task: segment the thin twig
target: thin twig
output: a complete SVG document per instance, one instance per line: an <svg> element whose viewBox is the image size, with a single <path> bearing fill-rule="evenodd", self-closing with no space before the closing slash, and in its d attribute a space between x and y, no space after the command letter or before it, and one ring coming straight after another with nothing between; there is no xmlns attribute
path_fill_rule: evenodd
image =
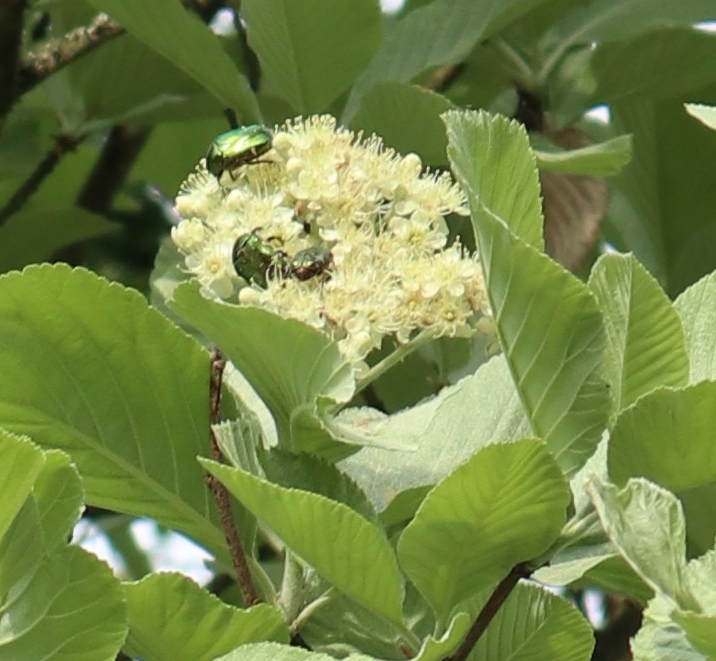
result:
<svg viewBox="0 0 716 661"><path fill-rule="evenodd" d="M435 91L440 91L445 89L458 73L462 70L463 66L462 64L451 64L440 67L433 72L433 73L423 85L424 88Z"/></svg>
<svg viewBox="0 0 716 661"><path fill-rule="evenodd" d="M229 494L225 486L211 474L207 473L205 479L213 495L218 508L221 526L228 545L237 579L245 606L252 606L260 601L253 582L238 531L235 524L231 509ZM220 402L223 371L226 363L218 349L213 346L211 356L211 366L209 391L210 395L210 432L212 456L216 461L221 461L223 457L212 426L220 422Z"/></svg>
<svg viewBox="0 0 716 661"><path fill-rule="evenodd" d="M23 60L18 70L18 96L22 95L51 75L55 73L65 66L110 40L123 34L126 30L104 13L99 13L88 26L83 26L73 30L60 39L51 41L39 50L28 54Z"/></svg>
<svg viewBox="0 0 716 661"><path fill-rule="evenodd" d="M472 650L503 603L517 584L520 578L525 578L531 573L525 564L517 564L510 572L498 585L478 615L462 643L454 654L448 657L444 661L464 661Z"/></svg>
<svg viewBox="0 0 716 661"><path fill-rule="evenodd" d="M69 151L73 151L85 136L70 136L61 134L55 137L55 144L25 181L20 186L0 210L0 227L12 215L21 209L46 178L50 175L64 155Z"/></svg>

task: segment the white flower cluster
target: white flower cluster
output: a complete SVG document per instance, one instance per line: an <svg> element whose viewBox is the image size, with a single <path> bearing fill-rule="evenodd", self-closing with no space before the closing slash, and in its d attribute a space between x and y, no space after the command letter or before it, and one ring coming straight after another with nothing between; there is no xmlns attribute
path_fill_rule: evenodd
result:
<svg viewBox="0 0 716 661"><path fill-rule="evenodd" d="M183 220L172 230L172 238L185 257L185 266L205 288L224 300L237 297L240 303L260 306L283 316L298 319L325 332L338 341L343 356L357 365L389 335L403 344L425 329L439 337L472 334L477 317L488 312L480 264L457 243L446 247L448 233L444 217L449 213L467 215L465 198L448 174L426 173L417 154L403 156L388 148L375 136L366 139L338 126L330 115L291 120L274 133L272 149L254 162L222 174L220 182L207 171L203 160L182 186L175 205ZM266 289L247 283L235 272L231 252L238 237L252 232L289 258L307 247L321 245L331 251L333 259L328 274L303 280L278 272L268 278Z"/></svg>

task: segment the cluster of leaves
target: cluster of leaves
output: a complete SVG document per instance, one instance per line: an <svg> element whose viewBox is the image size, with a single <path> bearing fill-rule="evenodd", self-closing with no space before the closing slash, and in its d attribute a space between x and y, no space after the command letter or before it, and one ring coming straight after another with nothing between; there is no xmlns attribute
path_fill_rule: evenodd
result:
<svg viewBox="0 0 716 661"><path fill-rule="evenodd" d="M122 123L139 132L144 147L131 175L173 190L220 127L220 108L229 105L247 122L330 110L349 126L379 132L388 144L451 168L470 199L473 240L482 257L501 355L484 362L463 343L435 343L372 384L387 414L356 405L361 386L330 340L311 329L260 310L210 302L178 271L176 257L164 246L153 275L153 309L140 294L77 267L41 265L0 278L0 659L112 659L121 652L141 659L316 660L348 655L352 659L531 659L587 661L594 638L587 620L563 598L520 576L557 586L597 585L649 606L632 646L635 659L716 659L716 516L710 504L716 478L712 433L716 422L716 279L712 271L716 200L703 163L716 155L715 135L684 111L683 99L714 102L713 37L691 27L711 12L709 1L635 0L414 0L395 17L382 17L376 2L243 0L246 32L219 40L173 0L64 0L51 10L55 27L88 19L91 9L108 11L128 33L51 76L3 117L0 157L3 195L37 166L55 117L78 153L67 156L26 205L0 227L0 266L5 270L50 256L67 243L108 231L105 220L74 199L97 154L91 139ZM204 481L207 473L226 486L259 603L246 608L230 591L218 598L179 574L155 574L123 583L101 562L66 539L85 504L152 519L195 540L215 556L217 572L233 571L223 523ZM208 339L237 368L225 375L222 424L210 425ZM637 254L585 259L603 215L602 237ZM609 103L610 125L589 124L583 113L595 103ZM456 110L465 104L515 114L532 130L497 115ZM261 558L266 543L284 555L283 574ZM549 253L589 274L584 283L545 254L545 231ZM547 189L561 202L575 213L549 213ZM690 112L710 125L714 110L690 106ZM210 427L225 459L210 459ZM580 148L566 149L565 131L578 131ZM436 383L452 384L417 405ZM125 198L113 208L121 214L133 208ZM609 206L601 177L610 175ZM251 89L258 62L259 94Z"/></svg>

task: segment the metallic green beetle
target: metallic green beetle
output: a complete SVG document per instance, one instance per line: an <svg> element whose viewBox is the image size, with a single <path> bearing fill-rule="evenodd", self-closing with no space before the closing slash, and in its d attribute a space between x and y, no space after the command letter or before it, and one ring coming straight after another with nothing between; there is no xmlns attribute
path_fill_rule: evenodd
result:
<svg viewBox="0 0 716 661"><path fill-rule="evenodd" d="M240 166L252 163L272 148L273 133L266 127L258 124L253 124L230 130L219 135L210 145L206 155L206 169L220 180L223 171L232 171Z"/></svg>
<svg viewBox="0 0 716 661"><path fill-rule="evenodd" d="M298 251L290 261L288 265L291 274L297 279L303 281L319 275L325 275L327 271L333 263L333 255L328 249L322 246L314 246Z"/></svg>
<svg viewBox="0 0 716 661"><path fill-rule="evenodd" d="M240 236L235 243L232 252L233 265L238 275L250 282L266 289L268 279L280 274L284 275L288 270L288 266L285 253L274 248L254 231Z"/></svg>

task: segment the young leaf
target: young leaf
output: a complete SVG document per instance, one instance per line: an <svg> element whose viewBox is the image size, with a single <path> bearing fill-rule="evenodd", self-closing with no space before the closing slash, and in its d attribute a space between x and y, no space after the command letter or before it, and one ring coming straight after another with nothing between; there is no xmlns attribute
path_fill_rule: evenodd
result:
<svg viewBox="0 0 716 661"><path fill-rule="evenodd" d="M223 104L236 110L242 123L249 123L259 119L260 113L255 97L246 78L238 72L228 54L208 29L182 5L171 0L153 0L150 4L140 0L89 0L96 9L107 13L135 37L157 52L209 90Z"/></svg>
<svg viewBox="0 0 716 661"><path fill-rule="evenodd" d="M255 643L244 645L221 657L217 657L214 661L334 661L334 657L324 654L276 643L264 642L266 643ZM372 658L361 654L352 654L346 657L344 661L376 661Z"/></svg>
<svg viewBox="0 0 716 661"><path fill-rule="evenodd" d="M686 552L685 523L681 504L673 494L642 478L630 479L625 487L620 491L614 485L595 479L587 486L606 532L621 554L646 583L656 591L669 595L686 610L696 607L696 602L689 589L686 579Z"/></svg>
<svg viewBox="0 0 716 661"><path fill-rule="evenodd" d="M199 661L210 661L242 644L264 641L288 642L289 632L281 614L275 607L262 603L245 611L229 605L202 589L191 580L180 574L164 573L149 575L137 582L125 584L124 589L127 600L129 631L123 650L130 655L153 661L172 661L183 658Z"/></svg>
<svg viewBox="0 0 716 661"><path fill-rule="evenodd" d="M532 138L533 149L537 165L540 169L569 174L576 174L596 177L613 175L620 171L631 159L632 143L631 136L626 135L614 138L601 143L594 144L584 147L567 150L555 147L543 139Z"/></svg>
<svg viewBox="0 0 716 661"><path fill-rule="evenodd" d="M311 492L281 487L246 472L200 458L202 466L221 481L244 506L268 526L298 555L339 590L365 607L395 623L401 623L402 581L393 552L382 531L345 505Z"/></svg>
<svg viewBox="0 0 716 661"><path fill-rule="evenodd" d="M633 256L609 254L601 257L594 266L589 281L589 286L602 311L607 342L604 366L605 379L609 383L614 417L644 394L662 386L686 386L688 375L688 364L680 321L668 298L658 284Z"/></svg>
<svg viewBox="0 0 716 661"><path fill-rule="evenodd" d="M249 44L259 59L267 90L286 99L295 111L304 115L320 112L350 86L358 74L368 62L378 46L381 34L381 17L379 5L375 2L338 2L334 0L314 0L297 3L286 0L244 0L241 6L242 16L246 21Z"/></svg>
<svg viewBox="0 0 716 661"><path fill-rule="evenodd" d="M569 493L561 472L543 443L534 439L483 447L474 457L451 473L429 492L412 521L403 531L398 544L398 556L402 568L441 618L445 619L453 607L480 590L491 588L518 563L531 560L546 550L556 538L565 519Z"/></svg>
<svg viewBox="0 0 716 661"><path fill-rule="evenodd" d="M703 380L716 380L716 334L714 330L716 326L716 272L704 277L681 294L674 303L674 307L680 318L683 329L685 343L689 361L689 382L693 384Z"/></svg>
<svg viewBox="0 0 716 661"><path fill-rule="evenodd" d="M45 457L29 439L15 436L0 428L0 484L3 493L2 506L0 510L0 537L1 539L30 494L34 484L43 467Z"/></svg>
<svg viewBox="0 0 716 661"><path fill-rule="evenodd" d="M449 141L448 153L455 173L468 194L472 212L473 225L482 259L490 304L495 318L495 326L511 372L534 431L541 435L567 475L575 473L594 450L606 423L608 394L601 376L601 367L604 338L601 316L594 300L584 284L534 248L541 247L541 220L535 170L524 129L514 122L482 112L472 113L451 111L445 115Z"/></svg>
<svg viewBox="0 0 716 661"><path fill-rule="evenodd" d="M354 384L352 369L341 357L335 344L323 334L296 320L282 318L259 308L235 306L208 300L201 296L196 285L192 284L177 286L170 307L218 345L225 356L240 370L273 413L279 433L280 444L292 450L345 455L345 446L337 443L325 428L321 416L330 403L346 403L353 394Z"/></svg>
<svg viewBox="0 0 716 661"><path fill-rule="evenodd" d="M126 609L119 583L107 565L79 547L66 545L67 536L75 520L69 521L64 504L56 505L43 494L38 498L27 494L24 505L0 540L0 600L3 624L0 639L0 659L50 659L61 661L113 661L126 635ZM4 437L0 442L0 448L6 449L13 446L19 456L26 457L30 448L43 470L36 479L43 492L49 487L65 488L67 492L62 502L77 504L81 496L78 477L69 464L69 457L58 452L51 452L49 460L40 449L18 440ZM13 502L13 490L20 485L9 481L0 483L0 503ZM70 477L66 485L60 485L57 481Z"/></svg>
<svg viewBox="0 0 716 661"><path fill-rule="evenodd" d="M0 277L0 363L5 367L0 375L0 426L16 433L26 434L43 447L61 449L69 453L79 470L89 503L119 511L154 517L163 525L180 530L218 553L225 553L225 541L219 528L212 521L214 509L195 458L208 447L208 357L199 345L149 306L139 293L106 281L86 271L61 265L32 267Z"/></svg>

